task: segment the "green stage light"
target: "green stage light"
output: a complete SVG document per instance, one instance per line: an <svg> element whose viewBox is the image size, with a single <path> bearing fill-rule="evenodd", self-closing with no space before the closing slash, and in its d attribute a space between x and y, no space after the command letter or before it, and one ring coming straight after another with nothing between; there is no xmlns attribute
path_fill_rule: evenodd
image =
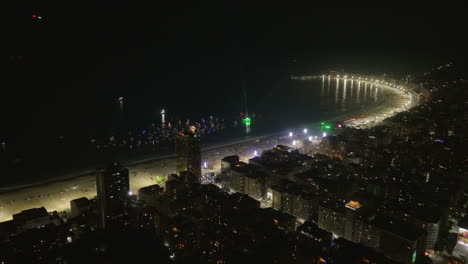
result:
<svg viewBox="0 0 468 264"><path fill-rule="evenodd" d="M243 124L244 124L249 127L251 124L251 119L247 117L243 119L242 120Z"/></svg>

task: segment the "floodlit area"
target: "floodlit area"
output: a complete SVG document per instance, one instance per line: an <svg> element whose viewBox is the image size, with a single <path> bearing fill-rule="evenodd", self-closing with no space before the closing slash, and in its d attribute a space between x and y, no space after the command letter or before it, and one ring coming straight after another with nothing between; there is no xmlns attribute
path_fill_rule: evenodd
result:
<svg viewBox="0 0 468 264"><path fill-rule="evenodd" d="M44 207L49 211L66 211L70 209L70 201L82 197L92 198L96 196L96 172L74 178L42 185L38 185L14 190L6 192L0 194L0 221L5 221L11 219L12 215L31 208ZM262 150L270 148L280 143L287 143L267 138L261 140L256 139L211 149L202 152L202 175L205 175L219 172L221 167L221 159L226 156L233 155L239 155L241 160L246 161L255 156L260 154ZM130 190L133 194L137 194L140 188L158 183L164 186L164 181L160 181L162 177L175 172L175 160L173 157L149 161L135 165L128 166L130 174ZM258 148L253 149L252 145L253 142L259 143ZM204 183L211 183L208 176L201 179L207 179Z"/></svg>
<svg viewBox="0 0 468 264"><path fill-rule="evenodd" d="M37 185L0 193L0 221L5 221L11 219L12 215L31 208L44 207L49 211L65 211L70 209L70 201L82 197L92 198L96 196L96 172L73 178L41 185ZM223 157L231 155L239 155L240 159L247 162L250 158L261 155L262 150L281 144L296 148L302 148L301 140L308 140L313 144L319 144L321 137L327 136L326 132L311 131L306 128L301 128L297 130L292 130L280 136L276 135L262 138L259 146L253 149L252 144L260 139L254 139L217 147L202 152L202 182L213 183L213 176L208 175L220 172L220 164ZM404 88L388 83L373 81L374 85L390 90L396 95L377 106L369 107L365 113L366 117L347 123L347 125L359 128L375 124L396 113L403 111L416 104L415 96ZM143 162L136 165L127 166L130 171L130 188L132 193L137 194L140 188L157 183L163 185L165 176L175 171L175 158L162 158ZM333 119L335 120L343 120L356 114L348 113ZM339 76L331 79L340 80ZM340 78L346 82L345 77ZM367 81L355 79L354 81ZM280 142L279 138L285 139Z"/></svg>
<svg viewBox="0 0 468 264"><path fill-rule="evenodd" d="M360 85L371 85L377 88L383 88L392 94L381 104L370 109L371 111L364 112L365 117L347 123L347 125L357 128L365 128L377 124L387 118L390 117L399 112L405 111L417 104L417 95L413 92L404 87L392 83L384 82L384 81L358 77L352 79L347 77L341 77L338 76L332 79L346 83L351 81L356 82Z"/></svg>
<svg viewBox="0 0 468 264"><path fill-rule="evenodd" d="M468 264L468 245L463 243L457 243L453 251L452 255L459 258L464 260L466 264L467 262Z"/></svg>
<svg viewBox="0 0 468 264"><path fill-rule="evenodd" d="M42 185L37 185L1 193L0 196L0 221L5 221L11 219L12 215L31 208L44 207L49 211L65 211L70 209L70 201L82 197L92 198L96 196L96 172L74 178ZM138 194L138 190L143 187L158 183L163 184L160 179L171 173L175 173L175 158L165 158L129 166L128 166L130 173L130 191L135 194ZM226 146L202 152L202 160L204 160L202 167L202 175L213 173L220 171L221 159L226 156L237 154L244 160L254 157L254 152L251 148L249 143L242 143L242 144ZM273 146L277 142L271 142L265 141L265 148Z"/></svg>
<svg viewBox="0 0 468 264"><path fill-rule="evenodd" d="M95 173L63 181L29 187L0 194L0 221L5 221L11 219L12 215L31 208L44 207L49 211L64 211L70 209L70 201L82 197L92 198L96 196L96 175ZM157 172L164 173L168 170L163 168L157 169L149 169L142 167L131 171L130 181L132 192L136 192L139 188L156 183L153 179Z"/></svg>

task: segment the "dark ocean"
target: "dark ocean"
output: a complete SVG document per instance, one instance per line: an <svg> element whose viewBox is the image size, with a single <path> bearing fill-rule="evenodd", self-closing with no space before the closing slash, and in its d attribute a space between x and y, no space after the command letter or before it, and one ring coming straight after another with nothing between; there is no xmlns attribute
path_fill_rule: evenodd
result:
<svg viewBox="0 0 468 264"><path fill-rule="evenodd" d="M246 110L244 94L245 89L249 114L256 114L250 135L260 135L310 123L362 108L366 104L377 104L387 96L377 93L377 100L361 92L358 98L356 88L322 88L320 82L292 82L289 76L299 74L318 74L332 70L403 76L409 73L420 72L450 60L452 55L443 50L447 37L462 36L445 30L434 41L433 26L407 28L411 21L423 21L409 9L395 21L393 12L402 8L369 10L357 8L352 12L333 6L308 8L292 5L253 6L249 3L207 3L182 6L178 3L168 6L144 6L134 1L48 1L17 2L7 15L7 43L6 70L1 80L0 127L0 186L49 177L58 172L88 167L98 167L112 159L136 158L153 153L95 153L90 138L105 138L125 130L141 131L160 120L159 113L163 107L167 112L167 120L197 120L211 115L231 121L239 119L239 113ZM245 130L231 130L204 140L205 143L245 136ZM116 99L124 97L123 115ZM172 152L169 145L157 152ZM455 54L465 47L449 49Z"/></svg>
<svg viewBox="0 0 468 264"><path fill-rule="evenodd" d="M2 165L5 169L0 183L5 186L34 182L77 170L99 168L112 161L126 161L159 156L174 153L173 143L162 143L155 150L148 147L136 150L120 149L98 150L91 144L90 139L106 140L109 136L130 130L134 133L140 133L152 124L160 125L161 119L159 112L162 108L167 109L166 121L193 120L208 119L210 115L226 120L227 129L203 137L203 144L206 148L211 145L305 127L313 129L310 124L344 114L361 110L369 106L381 104L388 95L382 90L360 87L355 83L348 82L345 88L343 82L337 84L334 80L293 81L287 71L274 73L264 69L244 75L244 85L246 92L248 110L252 119L252 126L249 132L240 123L240 112L245 113L245 103L241 88L226 81L228 89L222 89L221 76L211 76L210 86L219 86L219 90L204 89L200 86L194 87L196 92L184 90L168 94L161 91L168 88L156 88L151 92L144 88L135 88L126 93L111 92L99 102L84 96L82 101L67 107L58 102L31 111L25 119L20 133L2 137L7 146L2 152ZM165 83L177 87L189 82L183 79ZM119 95L124 97L123 115L116 100ZM57 110L58 105L62 105L61 114L52 116ZM232 127L233 121L238 121L239 127Z"/></svg>

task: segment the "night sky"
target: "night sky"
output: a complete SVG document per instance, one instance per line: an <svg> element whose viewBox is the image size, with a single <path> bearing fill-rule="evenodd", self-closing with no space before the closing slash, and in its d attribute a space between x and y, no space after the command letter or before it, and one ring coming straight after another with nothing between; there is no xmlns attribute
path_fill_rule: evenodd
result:
<svg viewBox="0 0 468 264"><path fill-rule="evenodd" d="M186 116L221 111L236 112L242 107L240 71L250 97L260 97L278 82L295 73L317 73L333 69L371 73L408 73L425 70L449 61L463 62L465 45L463 35L467 22L463 9L445 6L413 6L388 2L386 6L357 5L344 5L334 2L326 6L285 2L281 5L273 4L255 6L249 3L242 4L225 1L201 4L177 2L170 6L157 2L147 6L135 1L39 1L17 2L8 14L7 43L11 44L7 54L7 77L2 90L3 136L20 137L43 134L90 133L112 125L112 116L115 111L115 99L123 95L135 109L132 118L136 122L148 122L161 107L176 109ZM32 18L33 14L42 15L42 22Z"/></svg>

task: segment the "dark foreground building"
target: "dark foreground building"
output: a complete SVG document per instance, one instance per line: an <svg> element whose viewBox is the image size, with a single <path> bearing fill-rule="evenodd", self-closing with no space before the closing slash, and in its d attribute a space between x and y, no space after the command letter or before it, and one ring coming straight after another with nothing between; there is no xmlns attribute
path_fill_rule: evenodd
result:
<svg viewBox="0 0 468 264"><path fill-rule="evenodd" d="M193 173L197 177L201 178L201 159L200 142L200 138L197 134L190 132L182 132L176 135L176 157L177 155L176 164L176 174L181 174L181 172L187 171Z"/></svg>
<svg viewBox="0 0 468 264"><path fill-rule="evenodd" d="M104 229L105 228L112 224L121 222L126 216L127 206L129 199L129 170L117 163L114 163L106 169L99 172L97 176L96 186L97 188L97 200L100 223Z"/></svg>

